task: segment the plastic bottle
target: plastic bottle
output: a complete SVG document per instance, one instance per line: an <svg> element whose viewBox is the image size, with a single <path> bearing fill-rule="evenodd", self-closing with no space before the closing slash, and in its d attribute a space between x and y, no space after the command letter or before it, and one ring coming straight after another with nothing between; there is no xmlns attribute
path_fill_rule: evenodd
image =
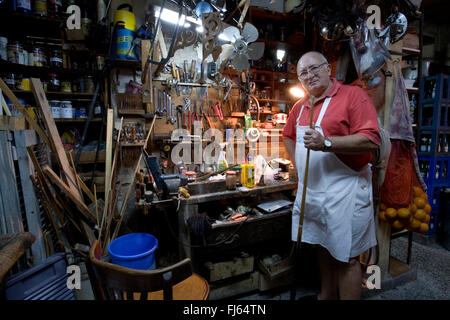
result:
<svg viewBox="0 0 450 320"><path fill-rule="evenodd" d="M247 163L245 168L246 173L245 175L246 181L245 186L249 188L253 188L255 185L255 166L252 162L252 158L250 155L248 158L248 163Z"/></svg>
<svg viewBox="0 0 450 320"><path fill-rule="evenodd" d="M97 3L97 22L101 22L101 20L105 17L106 13L106 5L104 1L102 0L98 0Z"/></svg>
<svg viewBox="0 0 450 320"><path fill-rule="evenodd" d="M218 161L217 160L217 165L218 171L224 170L228 168L228 164L226 160L225 151L221 150L219 154Z"/></svg>

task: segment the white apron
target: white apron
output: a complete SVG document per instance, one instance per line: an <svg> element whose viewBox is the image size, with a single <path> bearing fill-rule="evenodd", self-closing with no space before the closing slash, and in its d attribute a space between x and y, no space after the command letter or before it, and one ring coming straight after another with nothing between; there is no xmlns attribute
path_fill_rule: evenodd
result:
<svg viewBox="0 0 450 320"><path fill-rule="evenodd" d="M372 179L369 164L358 172L345 165L333 152L326 152L310 150L309 166L302 236L300 241L312 244L318 244L327 249L335 259L344 262L348 262L349 258L357 256L376 245L375 226L372 205ZM299 122L304 106L302 107L297 120L296 135L295 161L298 174L298 185L297 196L293 207L291 241L297 241L299 219L302 197L307 150L304 145L303 139L305 131L310 126L299 126ZM320 125L332 97L326 97L314 128L323 135L323 131Z"/></svg>

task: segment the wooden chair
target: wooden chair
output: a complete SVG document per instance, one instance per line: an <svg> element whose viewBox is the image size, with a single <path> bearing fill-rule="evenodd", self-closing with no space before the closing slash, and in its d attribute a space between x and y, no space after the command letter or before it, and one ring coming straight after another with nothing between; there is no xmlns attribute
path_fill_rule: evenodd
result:
<svg viewBox="0 0 450 320"><path fill-rule="evenodd" d="M109 300L206 300L209 294L209 284L205 279L197 274L193 273L192 268L191 260L187 258L171 266L159 269L149 270L140 270L127 268L107 262L101 260L102 254L102 250L97 239L93 244L90 251L90 259L95 277L94 290L98 299Z"/></svg>

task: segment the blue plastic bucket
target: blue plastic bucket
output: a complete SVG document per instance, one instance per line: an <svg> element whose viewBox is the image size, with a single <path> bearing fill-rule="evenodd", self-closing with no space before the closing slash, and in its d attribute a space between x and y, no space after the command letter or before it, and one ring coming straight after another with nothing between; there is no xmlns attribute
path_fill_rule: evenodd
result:
<svg viewBox="0 0 450 320"><path fill-rule="evenodd" d="M111 263L129 268L147 270L154 269L156 266L154 253L158 246L158 240L153 235L145 233L132 233L117 238L113 241L112 241L108 247L108 251L111 258Z"/></svg>

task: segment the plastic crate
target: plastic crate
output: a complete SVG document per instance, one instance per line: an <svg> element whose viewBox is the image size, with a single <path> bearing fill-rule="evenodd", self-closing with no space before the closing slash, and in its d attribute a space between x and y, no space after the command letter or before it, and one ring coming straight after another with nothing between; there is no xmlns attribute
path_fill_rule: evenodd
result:
<svg viewBox="0 0 450 320"><path fill-rule="evenodd" d="M426 77L422 79L420 108L418 122L420 128L429 130L448 129L450 130L450 75L439 74L434 76Z"/></svg>
<svg viewBox="0 0 450 320"><path fill-rule="evenodd" d="M422 80L421 91L422 102L426 103L431 102L445 100L450 100L450 75L444 74L438 74L433 76L423 77Z"/></svg>
<svg viewBox="0 0 450 320"><path fill-rule="evenodd" d="M450 184L446 183L447 184L441 184L436 183L432 184L427 184L427 193L429 202L432 209L430 213L429 230L424 234L429 235L433 234L436 232L438 224L438 219L441 193L448 188L450 188Z"/></svg>
<svg viewBox="0 0 450 320"><path fill-rule="evenodd" d="M442 157L433 157L419 156L418 159L420 172L424 181L427 185L440 184L444 185L446 184L450 184L450 156Z"/></svg>
<svg viewBox="0 0 450 320"><path fill-rule="evenodd" d="M38 265L31 268L21 273L12 276L5 284L5 294L7 300L76 300L72 290L68 289L67 284L68 275L67 274L67 266L64 253L57 253L44 261Z"/></svg>
<svg viewBox="0 0 450 320"><path fill-rule="evenodd" d="M437 157L450 156L450 130L445 129L429 130L423 129L419 129L418 139L417 152L419 156Z"/></svg>

